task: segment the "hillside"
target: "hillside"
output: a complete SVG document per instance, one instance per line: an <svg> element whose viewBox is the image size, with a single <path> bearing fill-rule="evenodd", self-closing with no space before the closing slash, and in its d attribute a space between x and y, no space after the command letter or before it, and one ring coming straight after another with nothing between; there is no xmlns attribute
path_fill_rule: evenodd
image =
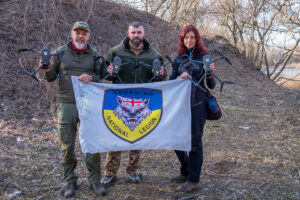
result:
<svg viewBox="0 0 300 200"><path fill-rule="evenodd" d="M50 84L43 81L39 83L20 74L22 67L32 72L40 59L30 52L20 55L16 53L17 49L31 46L38 43L37 50L43 47L41 39L54 49L69 40L70 28L76 20L88 21L92 31L90 43L103 55L113 46L119 43L125 36L128 22L139 20L145 24L146 36L150 43L164 55L169 55L174 58L176 54L177 40L180 29L150 15L127 7L101 0L64 1L38 0L21 1L17 0L0 1L0 73L1 77L0 106L0 196L4 199L15 193L11 199L60 199L59 189L63 186L59 164L60 158L56 124L56 100L55 96L56 82ZM216 73L220 78L237 82L235 85L225 86L223 94L218 92L218 87L214 92L223 110L223 118L216 122L207 122L203 140L204 146L204 163L200 189L191 194L175 193L174 189L178 185L169 183L169 177L179 173L177 158L172 151L143 151L139 172L143 177L143 183L139 185L130 185L126 183L124 167L127 160L127 154L122 154L122 167L118 175L118 180L115 186L108 189L108 194L104 199L178 199L195 195L194 199L300 199L299 187L300 159L300 90L294 90L281 87L266 79L262 72L255 70L235 48L223 40L214 38L206 38L204 41L210 51L218 49L232 61L232 67L223 61L216 63ZM87 171L83 161L85 161L77 141L78 169L80 187L74 199L95 199L94 194L88 190L86 182ZM102 167L106 155L102 154Z"/></svg>

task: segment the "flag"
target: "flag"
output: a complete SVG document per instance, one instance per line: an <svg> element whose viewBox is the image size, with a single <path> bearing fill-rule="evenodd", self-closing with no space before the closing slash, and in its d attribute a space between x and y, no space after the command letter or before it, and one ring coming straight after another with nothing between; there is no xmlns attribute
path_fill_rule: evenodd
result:
<svg viewBox="0 0 300 200"><path fill-rule="evenodd" d="M72 82L80 121L79 136L80 143L83 153L92 153L113 151L134 150L166 149L187 151L191 151L191 123L190 96L191 84L189 81L181 79L153 83L133 84L117 84L95 83L91 82L87 84L77 80L77 77L72 76Z"/></svg>

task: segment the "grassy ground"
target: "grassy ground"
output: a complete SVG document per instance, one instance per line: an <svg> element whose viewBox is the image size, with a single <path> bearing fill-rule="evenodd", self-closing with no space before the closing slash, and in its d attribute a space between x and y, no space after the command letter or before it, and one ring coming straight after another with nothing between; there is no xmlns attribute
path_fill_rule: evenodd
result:
<svg viewBox="0 0 300 200"><path fill-rule="evenodd" d="M218 49L232 61L233 67L221 61L216 64L216 73L220 78L235 81L237 85L225 86L223 94L215 92L223 111L223 118L216 122L207 122L203 139L204 149L204 161L199 190L188 194L175 192L177 185L169 182L170 177L179 173L179 163L173 151L144 151L141 158L139 172L143 177L142 184L128 184L125 178L126 152L122 156L122 163L116 184L108 189L108 194L101 199L257 199L300 199L299 183L300 179L300 91L283 88L267 80L263 74L247 64L246 59L241 55L228 42L204 39L209 50ZM17 49L40 43L41 37L55 48L69 40L70 25L77 20L85 20L88 12L90 26L93 31L91 43L103 55L113 46L119 43L124 38L128 23L140 18L146 25L146 34L152 45L165 55L167 54L174 58L177 46L178 30L168 26L165 22L147 14L123 7L119 7L107 1L59 1L26 1L12 0L8 1L0 1L1 18L0 43L3 50L0 55L0 86L0 199L63 199L59 192L63 184L60 165L59 164L61 155L59 147L55 118L55 96L57 85L43 82L39 84L20 75L20 63L24 64L24 69L32 71L39 58L20 56L15 53ZM87 187L87 172L84 162L84 157L77 142L78 165L76 171L79 175L79 188L74 199L98 199ZM102 154L102 168L105 155Z"/></svg>
<svg viewBox="0 0 300 200"><path fill-rule="evenodd" d="M277 100L265 91L256 92L256 97L244 104L247 97L252 96L250 86L244 96L240 91L229 89L227 93L218 96L224 115L220 121L207 123L203 139L204 147L204 163L201 178L200 189L189 194L174 192L177 185L169 182L170 177L179 173L179 164L174 153L170 151L144 151L141 159L139 172L143 178L143 184L128 184L125 178L125 167L127 159L127 153L123 153L121 168L118 174L118 180L114 186L108 189L108 194L102 199L296 199L300 199L299 186L300 146L299 135L300 131L299 116L299 93L289 90L289 102L283 100L277 96ZM0 172L0 194L4 200L15 192L16 196L10 199L61 199L59 191L63 185L61 171L59 166L60 154L54 120L47 119L43 120L25 120L21 116L13 115L10 120L1 121ZM74 199L98 199L88 188L86 179L87 171L84 162L84 158L77 141L78 166L76 170L79 175L79 181L80 187ZM105 155L102 153L102 168ZM274 87L280 94L281 88Z"/></svg>

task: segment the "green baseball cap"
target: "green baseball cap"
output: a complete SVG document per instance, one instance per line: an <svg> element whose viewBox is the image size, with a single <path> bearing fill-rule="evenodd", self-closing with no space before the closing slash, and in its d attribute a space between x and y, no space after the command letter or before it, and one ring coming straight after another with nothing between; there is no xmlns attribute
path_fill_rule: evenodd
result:
<svg viewBox="0 0 300 200"><path fill-rule="evenodd" d="M88 32L90 32L89 25L85 22L81 21L77 21L73 26L72 31L76 29L82 29Z"/></svg>

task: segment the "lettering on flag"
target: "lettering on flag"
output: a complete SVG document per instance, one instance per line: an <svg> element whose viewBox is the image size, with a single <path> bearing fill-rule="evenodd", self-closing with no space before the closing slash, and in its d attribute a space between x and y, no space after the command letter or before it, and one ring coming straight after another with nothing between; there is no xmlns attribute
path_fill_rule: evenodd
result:
<svg viewBox="0 0 300 200"><path fill-rule="evenodd" d="M130 143L133 143L148 135L156 128L160 121L162 114L162 91L157 89L135 88L131 88L129 89L111 89L105 90L104 94L103 111L103 117L106 125L111 132L111 133L124 140Z"/></svg>

